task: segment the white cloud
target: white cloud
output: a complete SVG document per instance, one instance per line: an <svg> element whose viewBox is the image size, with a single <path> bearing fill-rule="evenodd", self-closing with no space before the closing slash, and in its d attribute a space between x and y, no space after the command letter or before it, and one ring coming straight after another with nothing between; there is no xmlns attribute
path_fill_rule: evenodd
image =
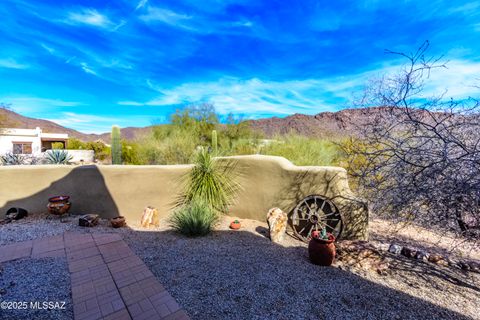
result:
<svg viewBox="0 0 480 320"><path fill-rule="evenodd" d="M43 43L40 44L42 48L46 50L48 53L53 54L54 54L55 50L56 49L52 49L54 48L48 46Z"/></svg>
<svg viewBox="0 0 480 320"><path fill-rule="evenodd" d="M73 107L82 105L82 103L73 101L69 101L58 99L45 98L28 96L4 96L0 97L0 101L7 104L11 104L12 111L23 113L30 113L41 112L49 110L58 110L58 107Z"/></svg>
<svg viewBox="0 0 480 320"><path fill-rule="evenodd" d="M140 0L137 5L135 9L136 10L138 10L144 7L148 2L148 0Z"/></svg>
<svg viewBox="0 0 480 320"><path fill-rule="evenodd" d="M115 27L114 23L110 20L108 16L100 13L94 9L88 9L84 8L78 12L69 12L66 22L70 24L82 24L104 28L108 28Z"/></svg>
<svg viewBox="0 0 480 320"><path fill-rule="evenodd" d="M140 16L140 19L146 22L159 22L167 24L173 26L181 28L185 28L189 29L191 27L186 24L187 20L188 21L193 17L188 15L177 13L168 9L153 7L149 7L146 14Z"/></svg>
<svg viewBox="0 0 480 320"><path fill-rule="evenodd" d="M29 68L29 65L17 62L15 59L11 58L3 58L5 59L0 59L0 68L19 69L25 69Z"/></svg>
<svg viewBox="0 0 480 320"><path fill-rule="evenodd" d="M121 119L114 117L101 116L86 114L81 114L70 112L61 112L54 118L46 119L68 128L73 128L80 131L84 132L93 133L102 133L108 131L112 124L116 123Z"/></svg>
<svg viewBox="0 0 480 320"><path fill-rule="evenodd" d="M81 62L80 65L83 71L86 73L94 75L98 75L97 74L86 62Z"/></svg>

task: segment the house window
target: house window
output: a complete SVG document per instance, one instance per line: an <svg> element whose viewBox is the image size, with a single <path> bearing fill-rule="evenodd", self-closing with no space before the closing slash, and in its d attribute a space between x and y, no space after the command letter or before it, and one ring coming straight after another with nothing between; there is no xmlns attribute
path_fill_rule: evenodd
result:
<svg viewBox="0 0 480 320"><path fill-rule="evenodd" d="M14 142L13 145L13 153L16 154L32 154L32 143L24 142Z"/></svg>

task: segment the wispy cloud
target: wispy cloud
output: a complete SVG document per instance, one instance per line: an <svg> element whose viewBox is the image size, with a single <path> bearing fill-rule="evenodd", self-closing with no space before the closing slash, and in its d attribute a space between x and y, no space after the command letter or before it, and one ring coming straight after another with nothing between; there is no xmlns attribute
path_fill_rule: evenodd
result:
<svg viewBox="0 0 480 320"><path fill-rule="evenodd" d="M97 74L86 62L81 62L80 65L83 71L86 73L94 75L98 75Z"/></svg>
<svg viewBox="0 0 480 320"><path fill-rule="evenodd" d="M178 13L174 11L167 9L155 7L149 7L146 14L140 15L140 19L146 22L153 23L157 22L162 23L176 27L188 29L192 27L188 25L187 22L192 19L192 16L184 14Z"/></svg>
<svg viewBox="0 0 480 320"><path fill-rule="evenodd" d="M79 11L75 12L69 12L66 20L64 21L70 24L80 24L93 26L103 28L110 28L115 27L115 24L110 20L108 16L100 13L95 9L90 9L84 8Z"/></svg>
<svg viewBox="0 0 480 320"><path fill-rule="evenodd" d="M29 65L27 64L20 63L14 59L12 58L3 58L5 59L0 59L0 68L19 69L25 69L29 68Z"/></svg>
<svg viewBox="0 0 480 320"><path fill-rule="evenodd" d="M12 110L16 112L33 114L36 113L41 113L50 110L57 110L62 107L74 107L82 105L82 102L71 101L53 98L48 98L29 96L0 96L0 101L7 104L11 105Z"/></svg>
<svg viewBox="0 0 480 320"><path fill-rule="evenodd" d="M144 7L148 2L148 0L140 0L137 5L135 9L136 10L138 10Z"/></svg>
<svg viewBox="0 0 480 320"><path fill-rule="evenodd" d="M83 114L71 112L61 112L54 118L45 119L54 122L62 126L75 129L83 132L96 133L102 133L113 124L122 120L116 117L100 116L88 114Z"/></svg>

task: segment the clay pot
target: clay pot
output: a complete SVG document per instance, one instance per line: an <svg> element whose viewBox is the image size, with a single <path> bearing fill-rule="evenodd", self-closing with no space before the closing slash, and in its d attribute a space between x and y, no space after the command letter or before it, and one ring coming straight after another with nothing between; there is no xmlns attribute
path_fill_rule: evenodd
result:
<svg viewBox="0 0 480 320"><path fill-rule="evenodd" d="M241 223L237 220L235 220L230 223L230 228L234 230L237 230L241 228Z"/></svg>
<svg viewBox="0 0 480 320"><path fill-rule="evenodd" d="M331 234L327 233L328 239L326 240L313 237L312 238L309 243L308 249L310 261L314 264L324 266L329 266L333 263L336 253L334 241L335 241L335 237Z"/></svg>
<svg viewBox="0 0 480 320"><path fill-rule="evenodd" d="M70 196L56 196L48 199L49 203L48 202L47 208L49 213L55 215L61 215L59 216L66 214L69 210L71 206L71 204L69 201Z"/></svg>
<svg viewBox="0 0 480 320"><path fill-rule="evenodd" d="M125 217L121 216L120 216L110 219L111 224L113 228L118 228L123 227L127 224L126 223Z"/></svg>

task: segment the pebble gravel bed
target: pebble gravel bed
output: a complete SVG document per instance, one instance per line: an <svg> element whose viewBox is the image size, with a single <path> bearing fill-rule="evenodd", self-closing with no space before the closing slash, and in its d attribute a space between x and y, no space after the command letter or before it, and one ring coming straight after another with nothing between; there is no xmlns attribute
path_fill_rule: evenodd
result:
<svg viewBox="0 0 480 320"><path fill-rule="evenodd" d="M17 320L26 320L30 319L53 320L73 319L73 310L71 296L71 291L70 276L68 272L67 262L65 258L44 258L40 259L24 259L7 262L0 264L0 302L3 306L0 310L0 319Z"/></svg>
<svg viewBox="0 0 480 320"><path fill-rule="evenodd" d="M232 218L225 218L211 235L198 238L187 238L179 235L170 230L166 221L161 221L161 228L146 230L130 223L128 228L112 229L105 220L93 228L78 228L78 220L73 217L69 222L63 223L57 220L47 220L43 217L29 217L23 222L0 226L0 244L57 234L70 230L85 232L118 232L141 259L142 258L158 279L193 319L480 319L478 308L480 304L480 275L400 258L388 273L380 275L373 271L314 266L309 262L306 244L289 237L280 245L273 244L267 237L266 223L250 220L242 220L242 229L238 231L228 230L228 224ZM380 229L379 222L371 225ZM18 234L19 229L25 234Z"/></svg>

